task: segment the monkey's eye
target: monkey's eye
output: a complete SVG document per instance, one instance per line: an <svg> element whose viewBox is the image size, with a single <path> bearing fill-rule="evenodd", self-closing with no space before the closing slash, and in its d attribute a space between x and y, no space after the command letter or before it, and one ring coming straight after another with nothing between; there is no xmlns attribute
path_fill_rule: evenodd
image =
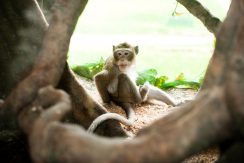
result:
<svg viewBox="0 0 244 163"><path fill-rule="evenodd" d="M130 53L126 52L123 54L127 56L127 55Z"/></svg>
<svg viewBox="0 0 244 163"><path fill-rule="evenodd" d="M117 53L119 56L123 54L119 52L120 53Z"/></svg>

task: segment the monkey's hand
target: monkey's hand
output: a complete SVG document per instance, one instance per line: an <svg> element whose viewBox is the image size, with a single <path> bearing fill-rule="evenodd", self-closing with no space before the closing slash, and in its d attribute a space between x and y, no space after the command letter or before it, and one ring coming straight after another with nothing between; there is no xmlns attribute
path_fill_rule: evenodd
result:
<svg viewBox="0 0 244 163"><path fill-rule="evenodd" d="M113 95L113 96L117 96L116 95L118 91L117 92L118 88L118 79L117 78L115 79L109 84L107 89L109 93Z"/></svg>
<svg viewBox="0 0 244 163"><path fill-rule="evenodd" d="M102 104L105 108L109 108L115 106L116 106L113 101L110 101Z"/></svg>

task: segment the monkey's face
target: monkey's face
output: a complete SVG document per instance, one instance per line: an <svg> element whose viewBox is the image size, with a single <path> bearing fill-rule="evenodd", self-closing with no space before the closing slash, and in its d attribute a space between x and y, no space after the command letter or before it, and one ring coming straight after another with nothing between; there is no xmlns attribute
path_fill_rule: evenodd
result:
<svg viewBox="0 0 244 163"><path fill-rule="evenodd" d="M127 70L133 63L134 65L135 58L135 54L131 49L127 48L119 48L114 51L114 57L115 63L119 68L119 70L123 72Z"/></svg>

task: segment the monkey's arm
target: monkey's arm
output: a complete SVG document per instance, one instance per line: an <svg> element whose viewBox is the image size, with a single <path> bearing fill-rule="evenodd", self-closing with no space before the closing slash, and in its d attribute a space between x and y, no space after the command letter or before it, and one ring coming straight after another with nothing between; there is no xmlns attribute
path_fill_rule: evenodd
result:
<svg viewBox="0 0 244 163"><path fill-rule="evenodd" d="M110 96L107 89L108 85L108 74L107 70L104 70L102 71L95 76L94 78L97 89L101 97L103 102L105 103L109 103L111 101Z"/></svg>

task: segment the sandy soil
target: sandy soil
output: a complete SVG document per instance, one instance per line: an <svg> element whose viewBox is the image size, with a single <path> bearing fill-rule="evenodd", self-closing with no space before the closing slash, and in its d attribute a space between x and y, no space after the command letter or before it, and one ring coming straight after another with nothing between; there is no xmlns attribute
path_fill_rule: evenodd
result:
<svg viewBox="0 0 244 163"><path fill-rule="evenodd" d="M123 126L128 132L134 135L141 129L144 127L149 125L156 120L165 116L175 111L177 111L177 108L169 106L163 103L157 102L159 103L152 103L154 104L148 103L142 104L135 106L136 119L134 125L130 127L126 126ZM184 163L214 163L218 159L219 153L218 149L214 147L213 147L191 157L185 160ZM193 100L197 92L193 90L189 89L173 89L169 91L167 91L167 92L176 99L177 102L183 102L187 100ZM93 97L98 101L102 103L101 99L97 91L93 82L89 80L79 77L80 81L84 87L88 90L89 94ZM108 111L120 114L121 115L125 116L125 114L123 110L119 107L113 104L103 104L108 110Z"/></svg>

